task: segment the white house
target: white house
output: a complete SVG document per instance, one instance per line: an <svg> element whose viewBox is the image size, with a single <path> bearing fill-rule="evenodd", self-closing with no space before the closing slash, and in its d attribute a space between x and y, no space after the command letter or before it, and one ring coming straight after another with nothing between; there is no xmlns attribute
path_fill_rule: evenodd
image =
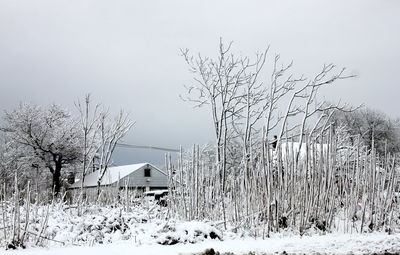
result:
<svg viewBox="0 0 400 255"><path fill-rule="evenodd" d="M164 189L168 188L168 175L158 168L148 163L139 163L141 164L136 164L112 167L109 167L103 177L100 185L110 187L123 187L134 188L138 190L146 191ZM99 172L98 170L86 176L84 182L83 187L87 189L93 188L97 187L97 181L99 176ZM82 182L79 180L70 186L70 189L76 189L81 188Z"/></svg>

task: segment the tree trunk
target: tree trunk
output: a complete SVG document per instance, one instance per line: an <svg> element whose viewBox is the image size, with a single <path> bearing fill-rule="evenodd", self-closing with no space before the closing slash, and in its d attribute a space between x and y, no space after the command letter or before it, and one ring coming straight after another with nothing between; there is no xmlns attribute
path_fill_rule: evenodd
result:
<svg viewBox="0 0 400 255"><path fill-rule="evenodd" d="M97 201L100 195L100 190L101 180L97 180L97 185L96 192L97 196L96 199Z"/></svg>
<svg viewBox="0 0 400 255"><path fill-rule="evenodd" d="M53 188L54 196L57 197L61 189L61 173L62 165L61 160L62 162L62 156L59 156L57 160L55 162L55 168L53 172Z"/></svg>

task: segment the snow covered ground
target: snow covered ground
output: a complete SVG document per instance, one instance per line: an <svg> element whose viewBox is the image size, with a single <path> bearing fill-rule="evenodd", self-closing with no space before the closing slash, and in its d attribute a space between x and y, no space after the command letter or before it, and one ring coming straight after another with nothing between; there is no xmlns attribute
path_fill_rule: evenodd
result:
<svg viewBox="0 0 400 255"><path fill-rule="evenodd" d="M390 252L400 254L400 229L394 229L394 235L389 235L385 233L345 234L338 232L325 234L317 229L312 228L302 237L290 230L274 233L272 237L264 240L260 238L256 239L251 237L251 233L244 231L234 231L230 226L227 230L223 230L221 225L216 222L202 221L181 221L170 217L168 209L151 202L144 202L131 206L129 212L125 211L119 206L109 207L93 206L83 207L79 216L76 208L61 204L54 204L50 206L32 206L27 238L25 242L27 249L4 250L7 242L0 233L0 255L31 255L52 254L67 255L94 254L98 255L137 254L194 254L203 252L207 249L212 248L220 253L229 252L236 254L247 254L251 252L258 254L270 254L286 252L290 254L366 254ZM46 215L50 215L45 229L42 233L43 238L38 241L37 235L40 231L42 222ZM20 215L25 215L23 207ZM12 210L6 214L11 217ZM20 223L24 225L24 220Z"/></svg>
<svg viewBox="0 0 400 255"><path fill-rule="evenodd" d="M132 240L126 241L121 241L110 244L96 245L91 247L83 246L58 247L50 248L33 248L22 250L17 250L1 251L6 255L48 255L52 254L63 255L69 255L92 254L101 255L134 254L156 255L190 254L202 252L209 248L214 248L214 250L221 252L232 252L235 254L243 254L251 251L257 254L266 253L271 254L285 251L289 254L293 253L300 254L314 254L318 253L325 254L367 254L388 252L393 253L400 253L400 234L392 235L381 233L374 234L364 234L346 235L330 234L318 236L309 236L301 237L297 236L285 237L276 237L264 240L258 239L239 239L222 241L214 240L209 240L193 244L179 244L168 246L157 244L152 244L136 245Z"/></svg>

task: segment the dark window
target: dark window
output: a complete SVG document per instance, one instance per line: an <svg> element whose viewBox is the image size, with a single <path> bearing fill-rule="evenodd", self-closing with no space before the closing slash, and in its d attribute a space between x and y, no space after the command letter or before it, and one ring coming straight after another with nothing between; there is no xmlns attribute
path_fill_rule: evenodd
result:
<svg viewBox="0 0 400 255"><path fill-rule="evenodd" d="M151 169L144 169L144 177L151 177Z"/></svg>

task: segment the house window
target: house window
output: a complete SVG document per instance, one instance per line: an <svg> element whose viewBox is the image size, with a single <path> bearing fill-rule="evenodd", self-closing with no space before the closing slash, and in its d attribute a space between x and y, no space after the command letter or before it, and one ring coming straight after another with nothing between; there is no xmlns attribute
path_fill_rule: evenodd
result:
<svg viewBox="0 0 400 255"><path fill-rule="evenodd" d="M144 169L144 177L151 177L151 169Z"/></svg>

